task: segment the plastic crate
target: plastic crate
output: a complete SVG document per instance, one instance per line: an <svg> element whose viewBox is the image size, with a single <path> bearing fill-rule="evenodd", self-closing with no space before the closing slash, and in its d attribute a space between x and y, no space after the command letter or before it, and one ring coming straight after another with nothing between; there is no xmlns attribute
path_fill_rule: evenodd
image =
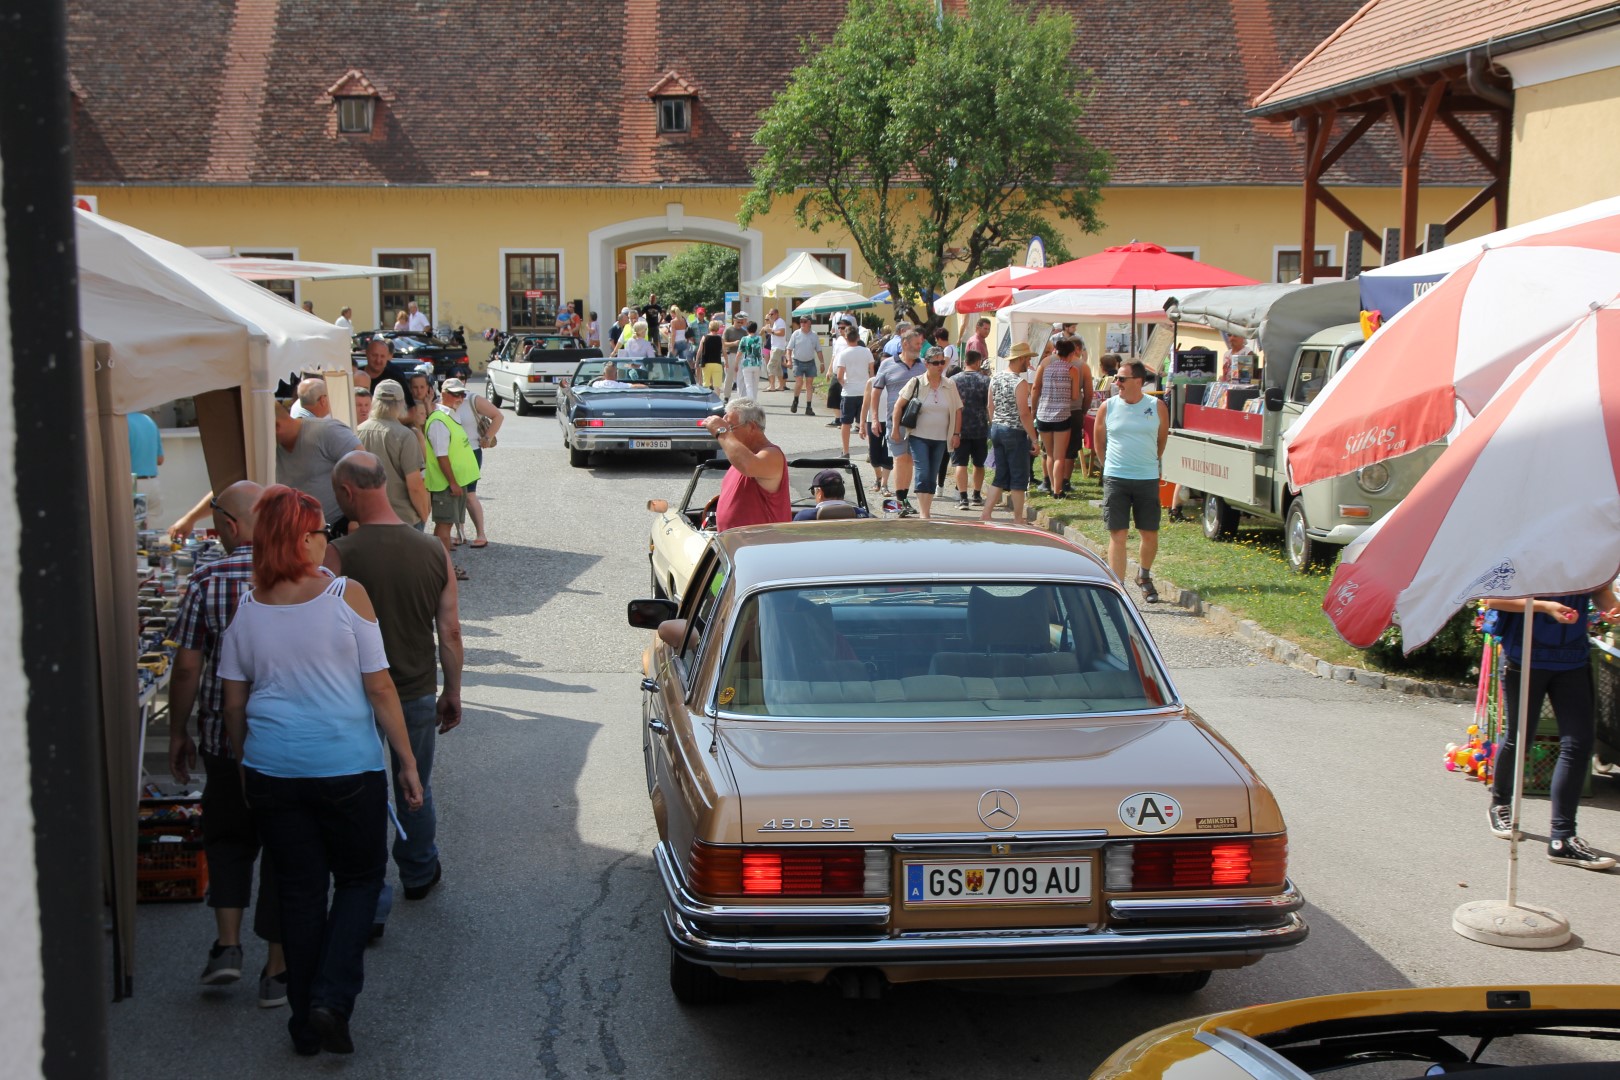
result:
<svg viewBox="0 0 1620 1080"><path fill-rule="evenodd" d="M1620 763L1620 657L1603 645L1595 644L1590 652L1594 687L1595 746L1597 759L1609 765Z"/></svg>
<svg viewBox="0 0 1620 1080"><path fill-rule="evenodd" d="M142 800L138 829L136 859L137 875L136 902L195 902L205 899L209 880L206 855L203 849L200 816L182 817L188 810L195 813L197 804L172 800Z"/></svg>

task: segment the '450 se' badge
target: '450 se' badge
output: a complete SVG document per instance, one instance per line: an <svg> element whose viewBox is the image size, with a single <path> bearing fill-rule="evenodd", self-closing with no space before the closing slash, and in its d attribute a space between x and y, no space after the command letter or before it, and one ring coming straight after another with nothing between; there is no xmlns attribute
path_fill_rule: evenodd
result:
<svg viewBox="0 0 1620 1080"><path fill-rule="evenodd" d="M1179 803L1171 796L1157 792L1141 792L1128 797L1119 805L1119 818L1125 826L1135 831L1145 833L1156 833L1166 831L1181 821L1182 812Z"/></svg>

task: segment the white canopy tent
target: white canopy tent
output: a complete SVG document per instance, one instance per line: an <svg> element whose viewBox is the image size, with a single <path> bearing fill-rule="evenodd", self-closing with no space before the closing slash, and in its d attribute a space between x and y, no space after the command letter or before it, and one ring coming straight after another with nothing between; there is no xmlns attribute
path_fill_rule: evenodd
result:
<svg viewBox="0 0 1620 1080"><path fill-rule="evenodd" d="M860 283L840 277L807 252L801 252L788 258L758 279L742 283L742 291L750 295L766 298L773 298L817 294L835 289L860 290Z"/></svg>
<svg viewBox="0 0 1620 1080"><path fill-rule="evenodd" d="M282 280L333 280L363 278L378 278L410 274L411 270L370 265L282 259L261 257L227 255L223 256L208 256L210 262L240 278L251 281Z"/></svg>
<svg viewBox="0 0 1620 1080"><path fill-rule="evenodd" d="M1105 350L1103 326L1110 323L1129 322L1131 318L1131 289L1065 289L1044 292L995 312L1001 324L997 329L995 352L1001 354L1001 344L1026 340L1038 354L1051 333L1051 324L1055 322L1089 324L1097 327L1094 333L1083 335L1094 358ZM1173 291L1138 290L1136 296L1138 322L1166 321L1163 304L1174 295Z"/></svg>
<svg viewBox="0 0 1620 1080"><path fill-rule="evenodd" d="M194 397L211 485L217 490L244 478L267 484L275 478L273 390L283 376L297 371L352 370L348 332L309 315L186 248L80 210L77 219L80 322L86 371L83 412L90 476L97 628L109 844L107 876L114 910L116 992L122 997L132 986L136 835L142 726L135 663L138 647L136 567L127 415L182 397Z"/></svg>

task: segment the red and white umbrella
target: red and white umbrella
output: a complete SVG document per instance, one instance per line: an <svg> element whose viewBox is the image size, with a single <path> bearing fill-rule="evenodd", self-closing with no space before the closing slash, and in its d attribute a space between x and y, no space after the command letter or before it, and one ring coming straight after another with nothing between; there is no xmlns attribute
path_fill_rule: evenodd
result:
<svg viewBox="0 0 1620 1080"><path fill-rule="evenodd" d="M1474 598L1519 598L1591 591L1614 579L1620 570L1620 297L1612 297L1528 358L1391 513L1345 549L1322 606L1337 632L1355 647L1368 648L1394 620L1402 627L1403 648L1408 652L1432 638L1457 610Z"/></svg>
<svg viewBox="0 0 1620 1080"><path fill-rule="evenodd" d="M995 311L1012 303L1017 280L1036 273L1038 269L1019 266L1009 266L979 276L938 297L932 304L936 313L943 316L972 314Z"/></svg>
<svg viewBox="0 0 1620 1080"><path fill-rule="evenodd" d="M1483 251L1381 327L1285 433L1289 479L1296 489L1315 481L1352 472L1363 466L1416 450L1446 435L1457 424L1459 404L1467 416L1477 415L1519 363L1597 304L1605 303L1620 290L1620 215L1614 214Z"/></svg>

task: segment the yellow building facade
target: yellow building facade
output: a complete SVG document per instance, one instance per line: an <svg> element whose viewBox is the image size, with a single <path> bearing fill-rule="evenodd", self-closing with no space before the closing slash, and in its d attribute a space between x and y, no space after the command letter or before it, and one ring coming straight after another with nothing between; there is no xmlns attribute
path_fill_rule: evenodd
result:
<svg viewBox="0 0 1620 1080"><path fill-rule="evenodd" d="M1509 204L1510 223L1516 224L1620 194L1620 26L1509 55L1500 61L1514 79L1513 142Z"/></svg>
<svg viewBox="0 0 1620 1080"><path fill-rule="evenodd" d="M845 234L807 231L781 207L742 230L735 218L745 191L736 187L596 188L249 186L190 187L81 185L79 193L96 196L99 212L189 247L227 247L239 253L280 253L319 261L374 263L389 256L426 256L430 312L435 322L466 327L476 360L488 352L477 339L486 328L511 329L524 300L518 266L555 266L556 284L545 303L578 300L608 321L619 308L636 254L671 254L696 241L739 248L743 279L754 277L801 249L841 258L847 274L873 293L882 288ZM1065 234L1063 241L1078 256L1137 239L1151 241L1259 280L1274 280L1297 262L1302 197L1296 187L1120 187L1107 189L1100 212L1106 227L1097 235ZM386 282L341 280L299 283L295 297L312 302L319 316L332 319L346 305L358 329L393 323ZM1398 218L1397 191L1373 187L1335 189L1337 194L1368 222L1380 227ZM1343 229L1325 212L1318 221L1319 261L1336 266L1343 257ZM1424 191L1423 214L1443 218L1470 196L1466 188L1432 188ZM755 315L786 302L744 296L744 308Z"/></svg>

